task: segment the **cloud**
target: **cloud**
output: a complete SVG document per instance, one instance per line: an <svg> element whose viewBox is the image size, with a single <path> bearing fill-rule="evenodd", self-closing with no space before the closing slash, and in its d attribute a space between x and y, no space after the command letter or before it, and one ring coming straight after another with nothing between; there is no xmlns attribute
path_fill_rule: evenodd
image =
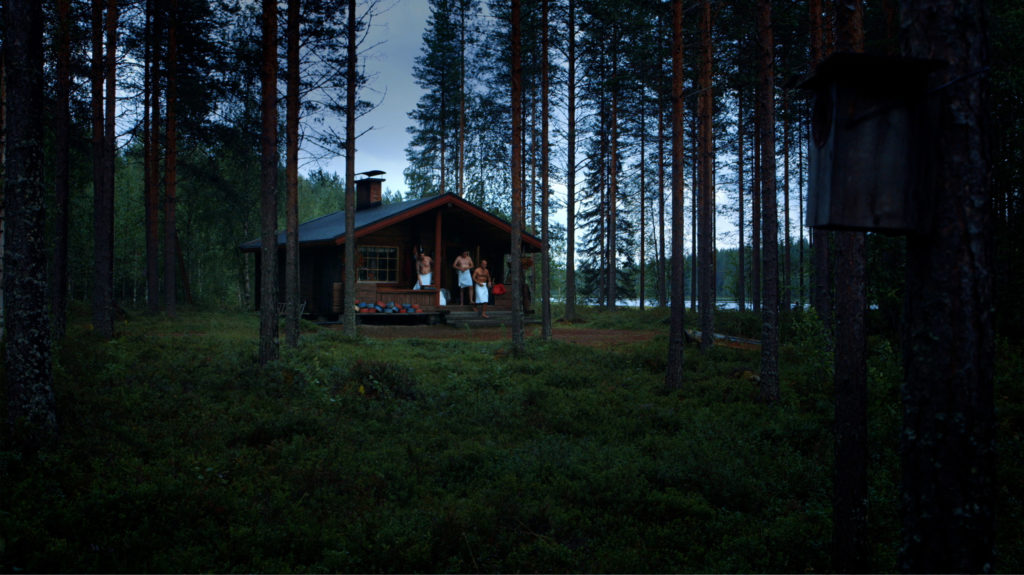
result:
<svg viewBox="0 0 1024 575"><path fill-rule="evenodd" d="M407 165L404 151L410 139L406 129L410 122L408 115L424 92L416 84L413 75L414 62L421 49L423 32L429 15L429 6L426 0L399 0L391 4L381 3L382 13L375 18L366 40L371 49L364 57L365 71L371 78L369 86L360 96L371 101L380 101L380 105L357 121L356 132L360 133L372 127L370 131L362 135L357 141L356 173L374 170L385 170L385 187L395 191L408 191L402 174ZM344 158L340 157L329 162L325 169L343 174L345 170Z"/></svg>

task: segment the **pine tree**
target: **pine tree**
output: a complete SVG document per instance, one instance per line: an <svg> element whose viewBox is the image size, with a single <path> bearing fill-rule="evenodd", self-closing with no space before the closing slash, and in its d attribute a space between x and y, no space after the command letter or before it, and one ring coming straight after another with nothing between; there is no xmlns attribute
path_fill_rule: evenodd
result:
<svg viewBox="0 0 1024 575"><path fill-rule="evenodd" d="M413 73L418 85L426 91L409 116L415 123L409 129L412 136L406 152L410 165L406 172L413 194L423 196L462 190L461 177L464 151L466 123L467 81L465 70L468 47L474 36L466 30L473 22L479 8L477 0L430 0L431 13L424 34L424 52L417 57Z"/></svg>
<svg viewBox="0 0 1024 575"><path fill-rule="evenodd" d="M512 0L510 18L511 68L511 105L512 135L511 190L512 198L510 268L512 280L513 318L511 328L511 336L513 349L516 354L522 354L525 349L525 342L523 308L523 293L524 285L521 267L521 218L523 211L523 186L521 169L523 161L523 152L521 143L522 119L522 48L521 11L520 0Z"/></svg>
<svg viewBox="0 0 1024 575"><path fill-rule="evenodd" d="M666 379L666 387L670 389L680 389L683 384L683 357L685 341L684 321L684 273L685 265L683 243L683 62L683 47L682 24L683 9L682 0L673 0L672 7L672 90L671 94L672 110L671 118L672 150L672 241L671 314Z"/></svg>
<svg viewBox="0 0 1024 575"><path fill-rule="evenodd" d="M929 86L936 95L929 122L935 133L926 187L930 192L931 222L923 231L907 236L907 297L904 340L905 385L901 389L903 407L901 445L903 544L900 550L900 569L909 572L984 572L993 570L995 533L994 346L992 279L992 227L986 83L978 71L987 69L986 3L976 0L960 0L952 4L930 0L906 0L901 3L900 29L904 32L903 56L940 59L948 65L932 75Z"/></svg>
<svg viewBox="0 0 1024 575"><path fill-rule="evenodd" d="M702 0L700 23L700 42L701 48L699 82L698 122L699 126L698 143L700 150L698 163L700 171L699 186L700 201L699 206L699 248L698 255L700 270L699 276L701 305L700 310L702 336L701 341L701 351L708 351L714 342L714 313L715 307L714 288L715 276L714 269L715 257L713 223L715 211L714 178L715 156L712 128L713 118L713 94L712 81L713 49L711 35L711 8L709 0Z"/></svg>
<svg viewBox="0 0 1024 575"><path fill-rule="evenodd" d="M20 57L7 59L7 92L6 159L4 179L4 204L6 220L6 245L4 251L4 307L6 314L4 341L4 368L6 380L7 418L11 447L29 454L53 441L57 435L57 417L54 396L50 321L47 310L45 190L43 176L43 135L39 127L44 123L42 19L41 5L35 0L7 0L4 4L4 50Z"/></svg>
<svg viewBox="0 0 1024 575"><path fill-rule="evenodd" d="M759 133L761 168L760 172L762 211L761 215L763 244L764 282L764 297L761 345L760 400L771 404L779 400L778 358L779 333L778 222L776 192L774 81L775 71L771 0L758 0L759 76L757 114L759 118Z"/></svg>
<svg viewBox="0 0 1024 575"><path fill-rule="evenodd" d="M276 225L277 221L277 169L278 165L277 142L277 21L276 1L272 0L263 0L261 22L262 35L261 74L261 111L262 123L260 135L261 211L261 249L259 361L264 366L279 358L277 304L277 265L278 255Z"/></svg>
<svg viewBox="0 0 1024 575"><path fill-rule="evenodd" d="M300 335L299 330L300 309L298 227L299 223L298 176L300 87L299 51L301 13L300 0L288 0L287 11L286 38L287 83L286 92L286 247L285 270L285 330L287 346L297 347Z"/></svg>
<svg viewBox="0 0 1024 575"><path fill-rule="evenodd" d="M837 275L844 280L837 283L835 297L836 318L834 383L835 389L835 479L833 501L833 568L838 572L861 572L869 570L867 562L867 506L868 496L867 473L867 339L865 316L867 307L865 233L860 231L840 231L835 233ZM853 0L836 7L838 50L844 52L862 52L864 48L863 5L860 0Z"/></svg>

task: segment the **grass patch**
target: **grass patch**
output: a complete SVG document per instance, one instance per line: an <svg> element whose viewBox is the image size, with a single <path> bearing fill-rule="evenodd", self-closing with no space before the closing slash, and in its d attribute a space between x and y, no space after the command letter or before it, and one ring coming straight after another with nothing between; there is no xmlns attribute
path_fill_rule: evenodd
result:
<svg viewBox="0 0 1024 575"><path fill-rule="evenodd" d="M120 323L118 340L98 343L83 320L73 322L58 359L56 388L62 431L61 445L28 461L0 451L0 570L107 572L351 572L412 571L765 572L830 571L832 416L831 379L813 323L797 323L783 347L783 403L771 408L756 403L758 352L715 347L707 354L687 348L685 389L667 392L663 386L667 335L607 350L531 338L522 356L508 354L508 343L417 339L386 341L344 338L337 331L306 325L300 346L263 370L256 367L257 318L251 315L185 313L175 320L141 317ZM889 341L873 339L871 361L871 570L895 571L899 359ZM1000 571L1021 571L1024 397L1020 346L1001 341L999 357ZM588 327L651 329L664 310L605 312L585 309ZM720 326L741 326L752 320L722 313Z"/></svg>

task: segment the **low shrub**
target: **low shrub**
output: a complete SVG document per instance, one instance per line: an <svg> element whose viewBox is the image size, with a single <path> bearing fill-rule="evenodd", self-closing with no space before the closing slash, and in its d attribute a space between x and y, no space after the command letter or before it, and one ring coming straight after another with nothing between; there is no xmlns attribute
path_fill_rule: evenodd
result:
<svg viewBox="0 0 1024 575"><path fill-rule="evenodd" d="M0 451L0 571L445 572L534 571L643 572L830 571L832 400L823 335L811 319L794 319L794 336L784 344L780 375L784 400L773 407L756 402L759 353L716 346L706 354L687 347L683 389L664 388L665 336L606 350L530 338L525 355L509 355L506 342L350 339L308 326L298 349L283 349L281 360L263 368L256 367L256 324L252 317L201 313L174 320L151 318L128 321L119 339L105 343L92 340L78 323L59 354L55 386L62 432L61 444L30 459ZM899 356L891 342L872 337L870 348L870 570L896 570ZM1000 454L999 570L1020 571L1024 448L1021 346L1001 341L997 383ZM654 311L637 312L648 323Z"/></svg>

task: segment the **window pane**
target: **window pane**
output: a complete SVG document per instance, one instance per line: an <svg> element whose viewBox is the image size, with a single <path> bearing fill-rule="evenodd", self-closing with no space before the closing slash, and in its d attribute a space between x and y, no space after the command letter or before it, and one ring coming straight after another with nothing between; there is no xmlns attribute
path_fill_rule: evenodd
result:
<svg viewBox="0 0 1024 575"><path fill-rule="evenodd" d="M397 282L398 252L398 247L374 246L359 246L359 258L358 281L389 282Z"/></svg>

